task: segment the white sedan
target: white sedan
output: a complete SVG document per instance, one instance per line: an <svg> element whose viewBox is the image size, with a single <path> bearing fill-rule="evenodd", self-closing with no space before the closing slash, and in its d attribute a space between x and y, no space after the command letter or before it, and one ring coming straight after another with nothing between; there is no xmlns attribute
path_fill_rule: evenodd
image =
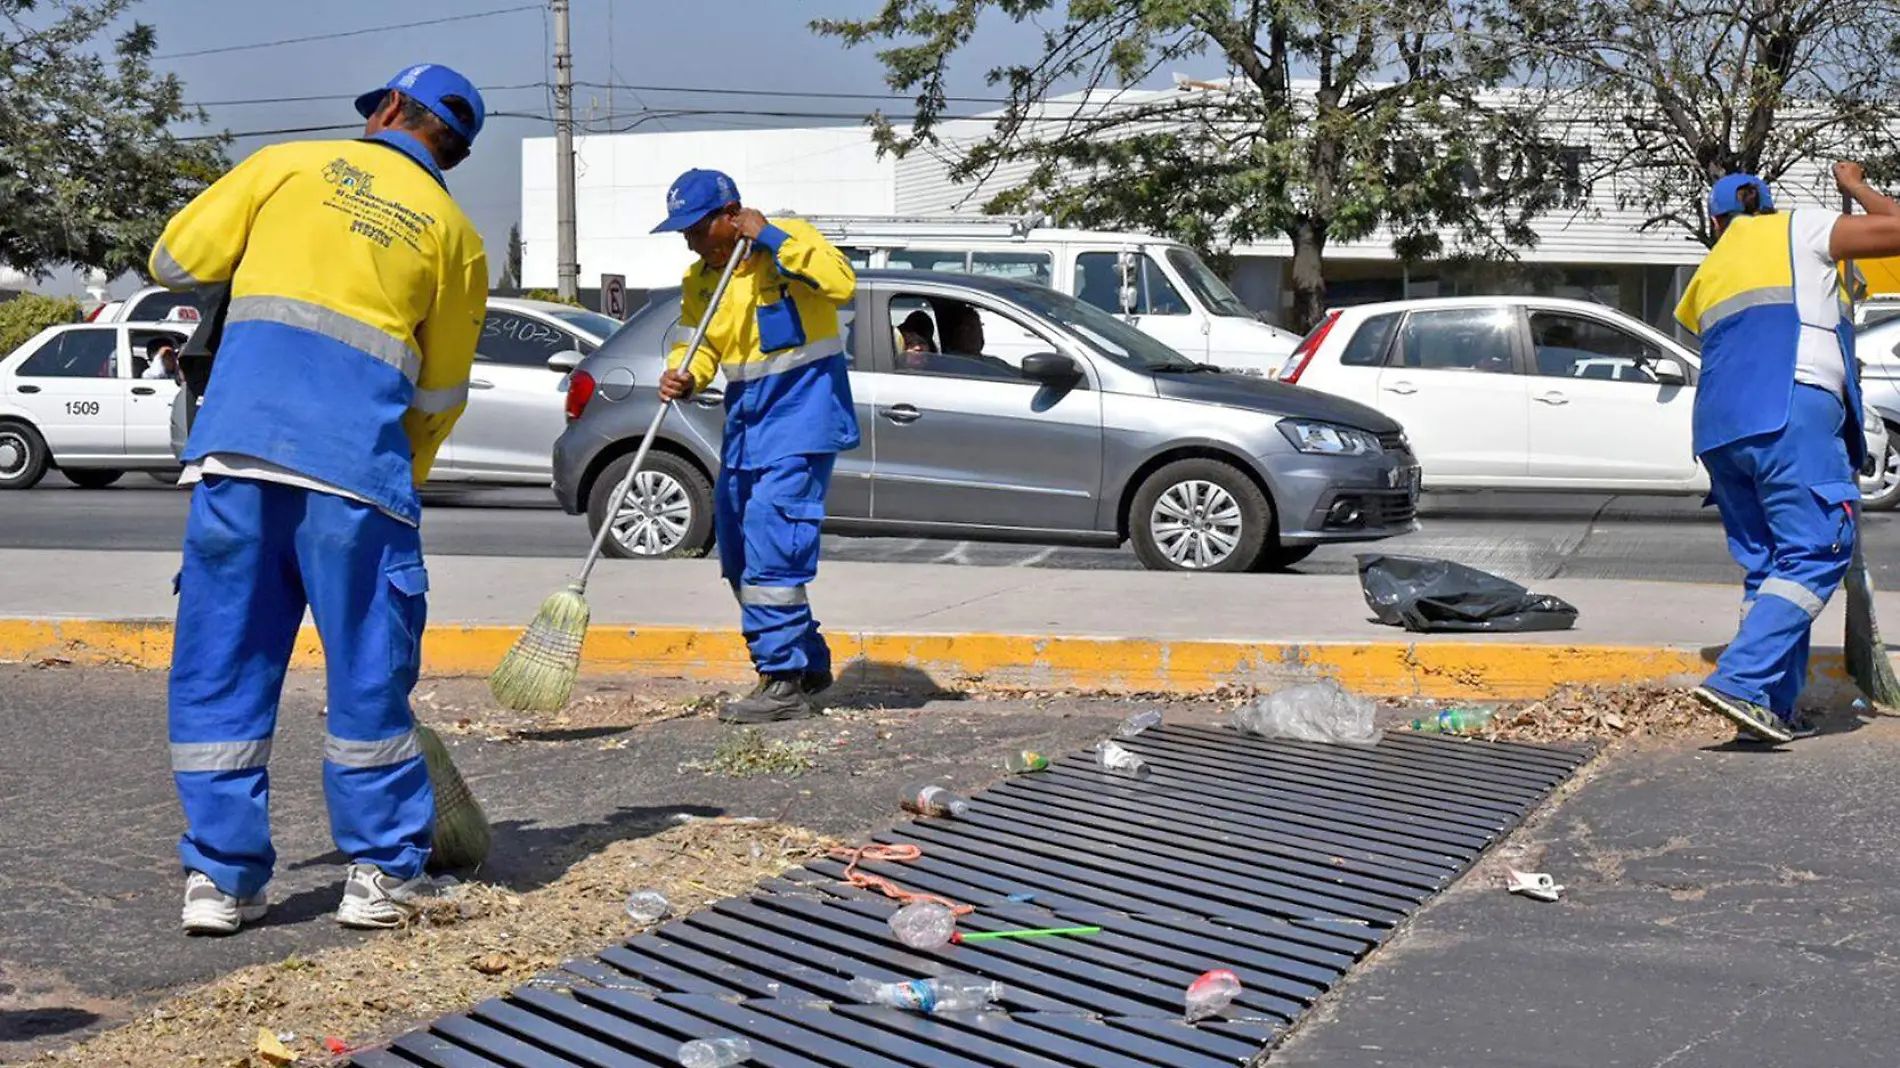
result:
<svg viewBox="0 0 1900 1068"><path fill-rule="evenodd" d="M1491 296L1402 301L1333 309L1289 357L1280 380L1366 403L1402 423L1420 460L1423 488L1534 490L1621 494L1706 494L1709 482L1691 447L1691 415L1700 359L1669 336L1609 307L1586 302L1531 296ZM1885 427L1870 403L1863 417L1871 454L1883 461L1888 455Z"/></svg>
<svg viewBox="0 0 1900 1068"><path fill-rule="evenodd" d="M170 446L170 409L179 387L161 372L152 377L148 346L161 339L181 346L191 330L190 324L69 324L46 329L0 361L0 489L29 489L54 467L79 486L92 488L109 486L129 470L176 471L178 466Z"/></svg>

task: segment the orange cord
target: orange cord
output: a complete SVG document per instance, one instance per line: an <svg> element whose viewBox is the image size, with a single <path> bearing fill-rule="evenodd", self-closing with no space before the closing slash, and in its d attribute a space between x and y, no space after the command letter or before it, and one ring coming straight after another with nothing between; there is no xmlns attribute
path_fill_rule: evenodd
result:
<svg viewBox="0 0 1900 1068"><path fill-rule="evenodd" d="M922 858L923 852L920 846L912 844L872 844L858 847L832 850L831 859L848 861L842 880L855 887L877 891L904 904L927 902L938 904L949 909L957 916L969 915L975 911L974 906L962 905L938 896L905 890L890 879L858 870L859 861L906 863Z"/></svg>

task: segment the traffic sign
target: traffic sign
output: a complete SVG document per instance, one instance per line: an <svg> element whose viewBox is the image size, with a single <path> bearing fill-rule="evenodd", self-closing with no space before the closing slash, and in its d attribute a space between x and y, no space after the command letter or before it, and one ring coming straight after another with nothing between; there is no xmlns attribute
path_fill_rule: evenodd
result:
<svg viewBox="0 0 1900 1068"><path fill-rule="evenodd" d="M627 315L625 285L625 275L613 274L602 274L601 279L601 313L618 321L625 321Z"/></svg>

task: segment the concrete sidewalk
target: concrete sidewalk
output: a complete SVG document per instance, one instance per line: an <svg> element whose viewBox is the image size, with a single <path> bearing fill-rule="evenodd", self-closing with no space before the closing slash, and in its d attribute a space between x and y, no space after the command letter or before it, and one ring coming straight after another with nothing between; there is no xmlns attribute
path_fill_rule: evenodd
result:
<svg viewBox="0 0 1900 1068"><path fill-rule="evenodd" d="M1116 690L1194 690L1226 681L1268 684L1327 673L1375 694L1502 698L1540 694L1559 682L1681 681L1704 672L1714 648L1732 636L1739 604L1736 586L1554 579L1535 587L1576 604L1581 619L1571 631L1515 635L1415 635L1373 622L1354 576L1208 575L840 562L824 564L811 596L840 660L865 660L881 669L922 671L940 683L975 680L1021 685ZM0 550L0 661L56 657L162 667L168 663L176 554ZM588 670L735 679L747 672L735 607L713 561L603 561L588 590L594 625L587 647ZM486 674L548 594L565 586L576 565L566 560L443 556L432 559L427 669L444 674ZM1823 651L1842 633L1842 595L1816 626ZM1888 619L1900 619L1900 594L1881 594L1880 609ZM1824 652L1817 667L1824 678L1838 673L1838 658ZM307 633L299 662L314 663L316 643Z"/></svg>

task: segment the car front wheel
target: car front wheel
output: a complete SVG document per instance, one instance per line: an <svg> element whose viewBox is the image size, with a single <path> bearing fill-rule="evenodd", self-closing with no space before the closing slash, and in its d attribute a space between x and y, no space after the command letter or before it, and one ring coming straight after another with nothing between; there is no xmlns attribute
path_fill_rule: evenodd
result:
<svg viewBox="0 0 1900 1068"><path fill-rule="evenodd" d="M1217 460L1196 458L1172 462L1150 475L1137 490L1130 512L1130 531L1136 555L1151 570L1233 572L1250 570L1267 543L1273 512L1267 497L1247 475L1233 465Z"/></svg>
<svg viewBox="0 0 1900 1068"><path fill-rule="evenodd" d="M31 488L41 481L49 465L49 456L44 441L32 427L16 422L0 423L0 490L22 490Z"/></svg>
<svg viewBox="0 0 1900 1068"><path fill-rule="evenodd" d="M692 464L676 456L656 451L648 454L646 463L621 503L603 548L605 555L622 558L702 557L713 544L713 499L711 481ZM588 511L590 532L596 535L607 520L612 497L631 466L632 454L614 460L596 480L590 492Z"/></svg>

